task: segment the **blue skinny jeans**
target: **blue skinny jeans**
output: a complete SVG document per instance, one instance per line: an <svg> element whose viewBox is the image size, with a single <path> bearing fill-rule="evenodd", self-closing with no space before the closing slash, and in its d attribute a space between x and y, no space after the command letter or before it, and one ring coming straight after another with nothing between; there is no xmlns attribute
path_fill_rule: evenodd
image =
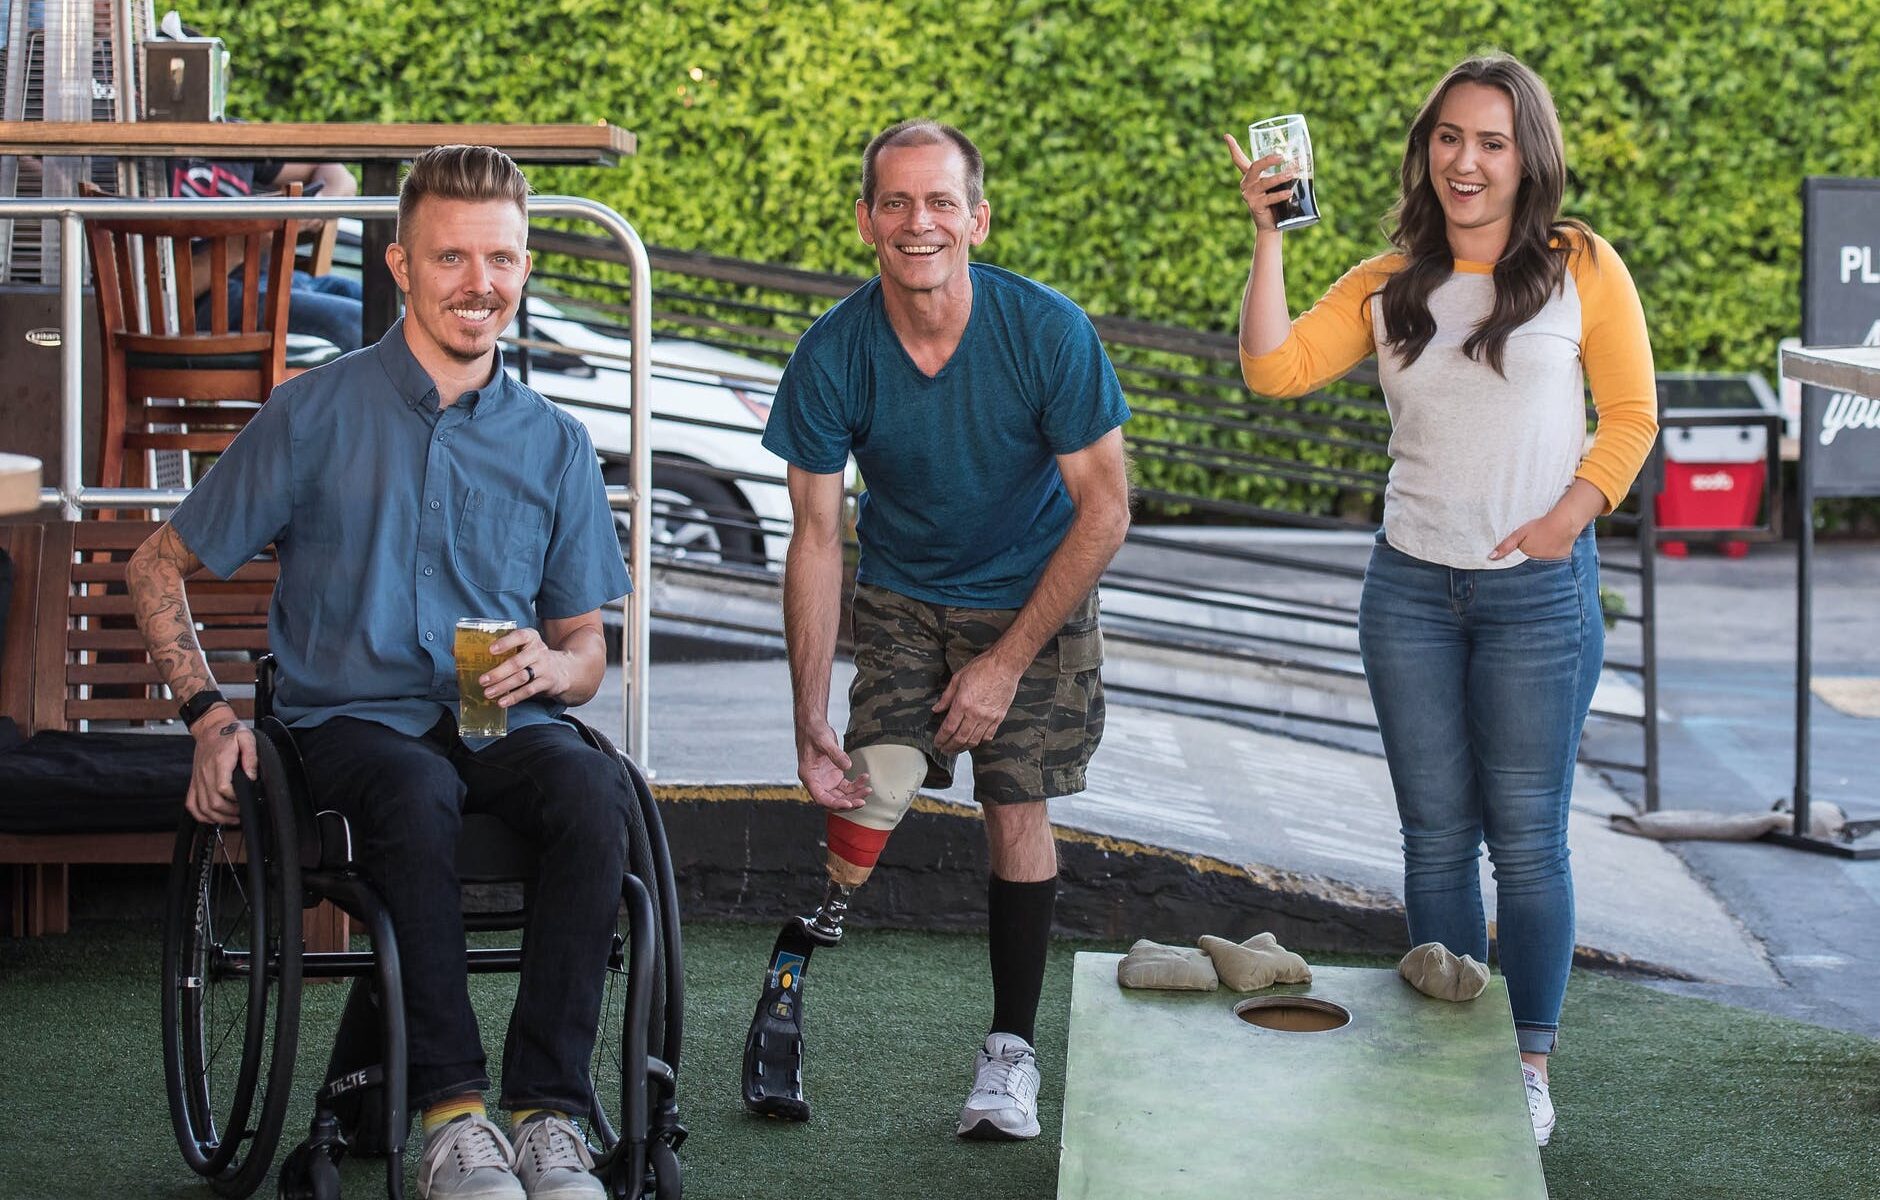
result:
<svg viewBox="0 0 1880 1200"><path fill-rule="evenodd" d="M1455 954L1488 960L1488 934L1479 876L1480 850L1486 841L1496 883L1498 952L1522 1052L1552 1053L1574 947L1574 911L1566 828L1577 749L1603 659L1604 638L1595 543L1589 526L1564 560L1529 560L1504 569L1456 569L1420 560L1394 549L1380 536L1367 568L1360 606L1360 648L1396 795L1404 838L1406 906L1411 943L1440 942Z"/></svg>

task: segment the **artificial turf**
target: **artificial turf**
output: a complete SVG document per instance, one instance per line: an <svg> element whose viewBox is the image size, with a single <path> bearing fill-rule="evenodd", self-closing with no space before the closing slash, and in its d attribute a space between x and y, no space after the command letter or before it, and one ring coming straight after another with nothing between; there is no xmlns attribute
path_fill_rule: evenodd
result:
<svg viewBox="0 0 1880 1200"><path fill-rule="evenodd" d="M681 1153L691 1200L997 1197L1008 1200L1054 1196L1070 964L1075 950L1122 948L1060 942L1053 949L1039 1023L1039 1050L1046 1067L1039 1139L1019 1144L963 1144L951 1135L988 1008L984 942L977 937L865 930L812 963L808 990L811 1121L804 1126L747 1117L739 1106L736 1080L742 1038L773 930L739 925L696 924L687 928L687 1034L680 1089L682 1113L693 1134ZM1862 1200L1880 1197L1880 1042L1656 991L1633 983L1576 971L1570 987L1553 1083L1562 1123L1542 1161L1555 1200L1762 1200ZM212 1193L186 1170L171 1139L159 1053L157 932L150 924L97 920L59 938L0 944L0 1198L209 1197ZM321 1067L344 989L309 986L288 1145L304 1135L308 1095ZM498 1046L511 980L474 979L487 1045ZM379 1163L358 1160L344 1171L348 1197L383 1195ZM1258 1162L1249 1162L1247 1196L1258 1196Z"/></svg>

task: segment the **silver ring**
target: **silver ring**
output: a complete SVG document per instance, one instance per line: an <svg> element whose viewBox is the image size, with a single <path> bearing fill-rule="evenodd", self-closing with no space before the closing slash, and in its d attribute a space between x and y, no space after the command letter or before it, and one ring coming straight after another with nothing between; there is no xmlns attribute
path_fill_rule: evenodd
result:
<svg viewBox="0 0 1880 1200"><path fill-rule="evenodd" d="M527 682L532 683L534 682L536 677L532 667L525 665L525 673L527 678Z"/></svg>

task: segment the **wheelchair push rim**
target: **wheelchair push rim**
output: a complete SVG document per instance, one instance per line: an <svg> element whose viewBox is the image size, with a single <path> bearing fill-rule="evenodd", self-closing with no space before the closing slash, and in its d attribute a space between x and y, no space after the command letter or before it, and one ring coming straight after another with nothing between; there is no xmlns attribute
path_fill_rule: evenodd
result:
<svg viewBox="0 0 1880 1200"><path fill-rule="evenodd" d="M185 821L178 834L165 917L162 999L165 1073L174 1131L185 1162L223 1195L245 1196L254 1190L271 1165L285 1116L297 1046L301 982L302 923L299 871L291 814L267 786L254 787L237 771L236 790L241 816L240 830Z"/></svg>

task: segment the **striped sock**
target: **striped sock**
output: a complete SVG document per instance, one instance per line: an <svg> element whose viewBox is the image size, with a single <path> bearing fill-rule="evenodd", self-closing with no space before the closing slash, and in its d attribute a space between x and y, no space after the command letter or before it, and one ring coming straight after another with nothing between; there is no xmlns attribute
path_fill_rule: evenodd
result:
<svg viewBox="0 0 1880 1200"><path fill-rule="evenodd" d="M423 1111L421 1122L423 1135L427 1137L457 1117L471 1115L484 1115L485 1111L482 1096L477 1093L468 1093L432 1105Z"/></svg>
<svg viewBox="0 0 1880 1200"><path fill-rule="evenodd" d="M567 1120L569 1115L559 1110L547 1108L525 1108L513 1110L510 1115L511 1130L518 1130L526 1121L535 1116L544 1114Z"/></svg>

